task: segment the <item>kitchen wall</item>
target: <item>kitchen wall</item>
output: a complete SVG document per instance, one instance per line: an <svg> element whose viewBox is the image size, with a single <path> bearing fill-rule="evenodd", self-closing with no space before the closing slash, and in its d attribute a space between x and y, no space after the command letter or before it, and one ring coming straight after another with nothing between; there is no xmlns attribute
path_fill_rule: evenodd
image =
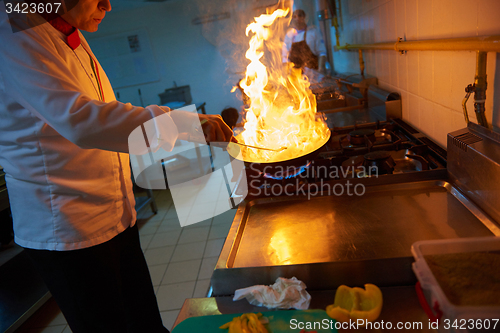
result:
<svg viewBox="0 0 500 333"><path fill-rule="evenodd" d="M160 76L161 81L117 89L120 95L120 101L140 105L138 89L141 89L143 100L145 105L160 103L158 94L173 86L174 80L178 86L190 85L193 102L206 102L207 113L216 114L227 106L239 107L241 102L235 93L230 93L231 88L238 80L231 81L231 77L226 72L226 61L216 47L210 43L202 35L202 27L191 23L192 19L200 15L198 8L194 0L188 0L182 1L172 0L167 2L150 4L143 7L108 13L99 28L98 32L85 35L92 47L92 39L98 38L133 30L143 29L147 30Z"/></svg>
<svg viewBox="0 0 500 333"><path fill-rule="evenodd" d="M465 126L461 104L465 95L464 88L474 82L476 53L467 51L410 51L402 55L395 51L378 50L368 51L364 50L363 54L366 68L364 73L378 77L380 87L401 93L403 106L403 118L445 147L447 133ZM493 35L500 35L500 1L496 0L342 0L343 28L341 32L340 44L372 43L396 41L398 37L415 40ZM489 52L487 63L487 78L488 82L486 108L486 114L488 122L500 127L500 58L497 53ZM336 71L359 73L358 52L338 51L334 53L334 66ZM476 122L473 108L473 95L467 104L470 120ZM336 29L331 28L333 37Z"/></svg>

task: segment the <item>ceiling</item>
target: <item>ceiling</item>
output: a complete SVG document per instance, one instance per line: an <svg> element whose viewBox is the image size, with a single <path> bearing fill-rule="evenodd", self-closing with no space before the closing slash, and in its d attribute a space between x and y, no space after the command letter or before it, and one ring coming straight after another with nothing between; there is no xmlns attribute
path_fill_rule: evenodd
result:
<svg viewBox="0 0 500 333"><path fill-rule="evenodd" d="M142 7L151 5L157 3L169 1L171 2L176 0L111 0L112 10L114 12L139 8Z"/></svg>

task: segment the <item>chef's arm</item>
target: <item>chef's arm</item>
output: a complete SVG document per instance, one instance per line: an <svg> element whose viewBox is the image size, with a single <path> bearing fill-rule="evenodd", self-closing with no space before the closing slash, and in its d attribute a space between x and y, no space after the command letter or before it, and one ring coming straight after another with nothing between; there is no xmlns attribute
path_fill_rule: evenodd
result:
<svg viewBox="0 0 500 333"><path fill-rule="evenodd" d="M284 64L288 63L288 56L291 48L292 40L292 31L290 30L288 30L285 36L284 41L282 47L282 63Z"/></svg>
<svg viewBox="0 0 500 333"><path fill-rule="evenodd" d="M0 45L5 45L0 53L0 68L5 84L4 90L18 103L32 114L34 122L42 120L68 140L83 148L94 148L122 152L129 152L129 136L132 131L150 120L163 116L161 124L156 124L162 147L168 151L172 148L179 132L187 129L187 125L194 119L192 115L187 119L179 115L175 121L168 114L169 109L153 105L145 108L134 106L116 101L102 102L82 92L77 78L67 66L64 59L53 47L53 42L46 35L37 33L37 28L14 33L4 24L0 24ZM203 126L203 132L215 133L215 139L223 128L217 128L218 120L207 115L208 119ZM213 137L206 135L207 139Z"/></svg>
<svg viewBox="0 0 500 333"><path fill-rule="evenodd" d="M42 120L65 138L81 148L88 149L94 148L112 151L123 152L129 152L129 134L136 128L153 119L166 114L165 110L157 106L151 106L146 108L138 107L116 101L105 103L94 99L78 91L67 89L47 81L42 85L35 85L19 80L12 80L7 88L8 93L21 105L33 115L32 119L36 122ZM161 131L155 136L161 136L161 140L156 140L167 150L171 150L179 133L175 124L169 116L161 118L163 123L154 127ZM41 82L36 75L32 79ZM7 80L13 77L7 74Z"/></svg>
<svg viewBox="0 0 500 333"><path fill-rule="evenodd" d="M42 120L68 140L83 148L96 148L113 151L128 152L128 136L135 128L157 116L165 114L165 110L159 107L144 108L122 103L115 100L107 103L96 100L92 97L82 92L78 84L78 79L67 66L64 58L57 52L53 42L44 33L38 33L39 27L15 33L8 29L8 25L0 23L0 45L5 45L0 53L0 68L5 84L5 92L30 113L34 122ZM163 137L174 143L177 135L175 131ZM171 128L177 128L170 119L172 124Z"/></svg>

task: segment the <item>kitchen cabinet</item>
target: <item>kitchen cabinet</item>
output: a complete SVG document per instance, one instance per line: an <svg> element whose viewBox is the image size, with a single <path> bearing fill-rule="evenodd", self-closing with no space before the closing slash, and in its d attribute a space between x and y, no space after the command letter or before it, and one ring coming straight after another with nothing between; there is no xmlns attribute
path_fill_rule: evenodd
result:
<svg viewBox="0 0 500 333"><path fill-rule="evenodd" d="M20 247L15 246L3 252L0 255L5 256L7 251L9 252L9 257L7 261L3 262L0 266L0 332L8 333L12 333L46 302L51 296L45 284L28 257Z"/></svg>

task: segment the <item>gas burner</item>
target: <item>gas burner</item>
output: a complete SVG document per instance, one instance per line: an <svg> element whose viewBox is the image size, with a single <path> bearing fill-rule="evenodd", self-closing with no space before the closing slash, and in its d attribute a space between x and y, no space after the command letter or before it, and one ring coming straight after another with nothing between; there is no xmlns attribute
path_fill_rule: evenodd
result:
<svg viewBox="0 0 500 333"><path fill-rule="evenodd" d="M368 140L372 142L372 143L376 141L375 130L373 129L360 129L349 132L349 133L347 137L349 142L353 145L364 145L368 142L365 140L365 136Z"/></svg>
<svg viewBox="0 0 500 333"><path fill-rule="evenodd" d="M319 184L323 182L340 180L344 179L357 181L364 178L376 178L384 174L383 178L396 176L401 178L401 174L410 173L440 171L446 168L446 152L441 148L401 120L395 119L388 123L364 124L360 127L337 127L332 128L329 142L310 163L298 168L287 168L284 163L282 172L273 171L260 172L246 166L246 182L240 193L246 193L250 196L262 196L262 188L272 188L277 185L287 189L298 188L304 184Z"/></svg>
<svg viewBox="0 0 500 333"><path fill-rule="evenodd" d="M395 133L385 129L364 128L362 129L356 129L347 131L343 133L341 131L333 132L335 134L330 141L329 146L329 151L333 152L338 151L330 155L336 155L341 154L347 156L363 155L373 150L399 150L399 144L404 141Z"/></svg>
<svg viewBox="0 0 500 333"><path fill-rule="evenodd" d="M381 175L386 174L392 174L394 170L394 167L396 164L389 151L374 151L364 155L364 165L367 169L376 167L377 174Z"/></svg>
<svg viewBox="0 0 500 333"><path fill-rule="evenodd" d="M309 161L308 163L302 166L298 167L290 166L281 168L273 174L271 173L265 173L261 172L261 174L264 178L278 180L295 178L301 174L309 168L313 162L314 161Z"/></svg>

